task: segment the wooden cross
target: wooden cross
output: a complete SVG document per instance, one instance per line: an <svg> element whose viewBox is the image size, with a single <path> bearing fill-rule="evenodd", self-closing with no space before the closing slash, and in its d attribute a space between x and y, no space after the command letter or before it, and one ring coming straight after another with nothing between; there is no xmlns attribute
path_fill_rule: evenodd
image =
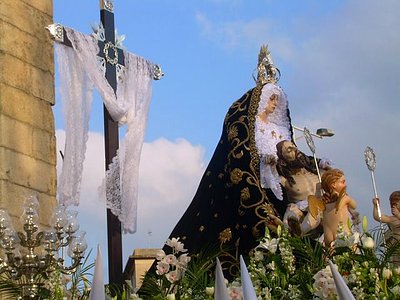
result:
<svg viewBox="0 0 400 300"><path fill-rule="evenodd" d="M105 41L98 41L99 49L98 55L104 59L106 68L105 77L115 93L117 88L117 64L124 65L124 59L123 50L115 46L115 38L114 9L113 0L100 0L100 18L104 29ZM117 216L112 213L110 209L107 209L107 226L109 282L120 284L123 282L122 253L122 245L121 224ZM106 171L116 155L119 146L118 123L112 119L106 107L103 105L104 115L105 154L105 159ZM54 36L56 41L68 46L72 46L66 35L65 29L62 26L56 27ZM153 79L160 79L163 74L159 68L157 73Z"/></svg>
<svg viewBox="0 0 400 300"><path fill-rule="evenodd" d="M110 209L107 209L107 226L108 248L108 257L109 281L113 283L123 283L122 272L122 245L121 224L117 216L112 213ZM113 120L105 106L104 107L104 124L105 146L105 159L106 171L111 163L114 156L116 156L119 145L118 123ZM113 5L111 1L101 0L100 3L100 13L101 21L103 25L105 33L105 43L108 45L115 44L115 25L114 20ZM106 78L112 88L116 93L117 86L116 67L116 63L112 64L112 61L106 57ZM123 62L123 52L114 52L114 58L121 58ZM103 45L99 42L100 49L99 54L103 54L104 44Z"/></svg>

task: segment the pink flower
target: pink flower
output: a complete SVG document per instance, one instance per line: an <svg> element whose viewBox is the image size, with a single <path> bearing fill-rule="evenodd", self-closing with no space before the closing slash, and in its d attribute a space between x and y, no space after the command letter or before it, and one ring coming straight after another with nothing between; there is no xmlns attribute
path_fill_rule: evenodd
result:
<svg viewBox="0 0 400 300"><path fill-rule="evenodd" d="M176 255L170 254L168 255L167 255L164 257L162 261L171 265L176 265L177 261L177 258L174 256Z"/></svg>
<svg viewBox="0 0 400 300"><path fill-rule="evenodd" d="M157 269L156 273L159 275L162 275L168 272L170 267L171 266L167 263L163 262L158 262L156 267Z"/></svg>
<svg viewBox="0 0 400 300"><path fill-rule="evenodd" d="M180 273L176 270L170 272L165 275L167 279L170 283L173 283L179 280L181 276L180 277Z"/></svg>
<svg viewBox="0 0 400 300"><path fill-rule="evenodd" d="M241 287L236 286L232 286L228 288L229 294L230 299L233 300L241 300L242 298L242 294Z"/></svg>

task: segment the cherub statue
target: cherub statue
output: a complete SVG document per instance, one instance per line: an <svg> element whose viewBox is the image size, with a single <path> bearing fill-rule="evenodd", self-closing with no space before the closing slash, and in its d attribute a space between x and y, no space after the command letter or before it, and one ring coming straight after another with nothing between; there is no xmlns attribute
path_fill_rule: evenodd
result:
<svg viewBox="0 0 400 300"><path fill-rule="evenodd" d="M346 192L347 185L344 173L338 169L332 169L323 173L321 179L321 184L323 191L322 201L323 203L322 221L324 233L324 242L326 246L330 246L331 244L336 238L338 227L342 226L344 233L349 234L352 232L348 224L349 216L353 219L359 216L355 211L357 205L356 201L349 196Z"/></svg>
<svg viewBox="0 0 400 300"><path fill-rule="evenodd" d="M399 209L400 197L400 191L395 191L390 195L389 199L391 208L392 215L381 215L381 216L380 220L379 217L378 212L379 198L374 198L373 201L374 206L373 207L373 216L375 220L380 221L387 224L391 232L390 231L391 235L387 238L395 238L398 240L400 237L400 213Z"/></svg>

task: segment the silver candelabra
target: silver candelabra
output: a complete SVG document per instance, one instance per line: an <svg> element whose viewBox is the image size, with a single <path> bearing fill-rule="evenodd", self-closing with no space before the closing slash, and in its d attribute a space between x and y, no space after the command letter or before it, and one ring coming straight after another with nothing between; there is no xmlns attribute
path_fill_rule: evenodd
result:
<svg viewBox="0 0 400 300"><path fill-rule="evenodd" d="M80 231L76 211L69 211L63 206L59 206L55 208L51 221L51 229L47 230L39 231L38 223L39 219L38 213L39 203L36 196L31 196L27 198L23 207L23 213L20 219L22 227L22 231L16 231L13 226L11 219L7 211L0 209L0 244L2 254L0 258L0 275L14 283L20 287L20 299L37 299L40 286L45 278L48 278L54 271L58 271L64 274L72 274L80 264L87 246L84 231ZM67 265L65 259L65 253L71 258Z"/></svg>

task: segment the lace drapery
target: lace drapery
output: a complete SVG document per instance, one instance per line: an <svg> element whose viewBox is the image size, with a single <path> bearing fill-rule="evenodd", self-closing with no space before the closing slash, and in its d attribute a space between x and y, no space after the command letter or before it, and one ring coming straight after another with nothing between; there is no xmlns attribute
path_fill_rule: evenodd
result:
<svg viewBox="0 0 400 300"><path fill-rule="evenodd" d="M134 233L136 229L136 214L138 190L138 177L140 157L151 94L151 84L153 76L153 64L124 50L124 70L118 81L116 94L109 84L97 62L97 55L99 51L97 41L90 37L65 27L68 38L71 42L72 48L61 45L56 46L60 73L61 99L65 110L64 116L66 125L66 144L63 167L61 173L58 186L58 194L60 203L78 205L83 162L85 153L88 130L88 119L90 111L93 84L97 88L110 115L121 126L127 124L124 147L119 150L117 155L106 174L107 207L119 218L124 232ZM72 99L76 95L80 96Z"/></svg>
<svg viewBox="0 0 400 300"><path fill-rule="evenodd" d="M275 165L267 164L265 161L267 156L272 155L277 160L278 158L276 152L276 144L283 140L291 140L290 123L287 112L288 104L286 95L278 85L272 83L268 83L263 87L258 108L255 126L255 137L257 150L260 157L260 179L262 187L271 189L277 198L282 200L283 198L282 189L280 183L280 178ZM278 95L277 105L273 113L268 116L268 123L263 122L258 116L262 111L264 111L272 94Z"/></svg>
<svg viewBox="0 0 400 300"><path fill-rule="evenodd" d="M80 196L80 185L83 169L83 165L88 137L89 117L91 112L93 83L89 79L83 68L81 68L81 62L77 59L73 50L69 47L56 44L57 62L59 67L60 79L59 87L61 100L63 104L62 110L64 119L66 136L64 150L64 158L61 173L58 182L58 195L59 201L65 205L78 205Z"/></svg>

